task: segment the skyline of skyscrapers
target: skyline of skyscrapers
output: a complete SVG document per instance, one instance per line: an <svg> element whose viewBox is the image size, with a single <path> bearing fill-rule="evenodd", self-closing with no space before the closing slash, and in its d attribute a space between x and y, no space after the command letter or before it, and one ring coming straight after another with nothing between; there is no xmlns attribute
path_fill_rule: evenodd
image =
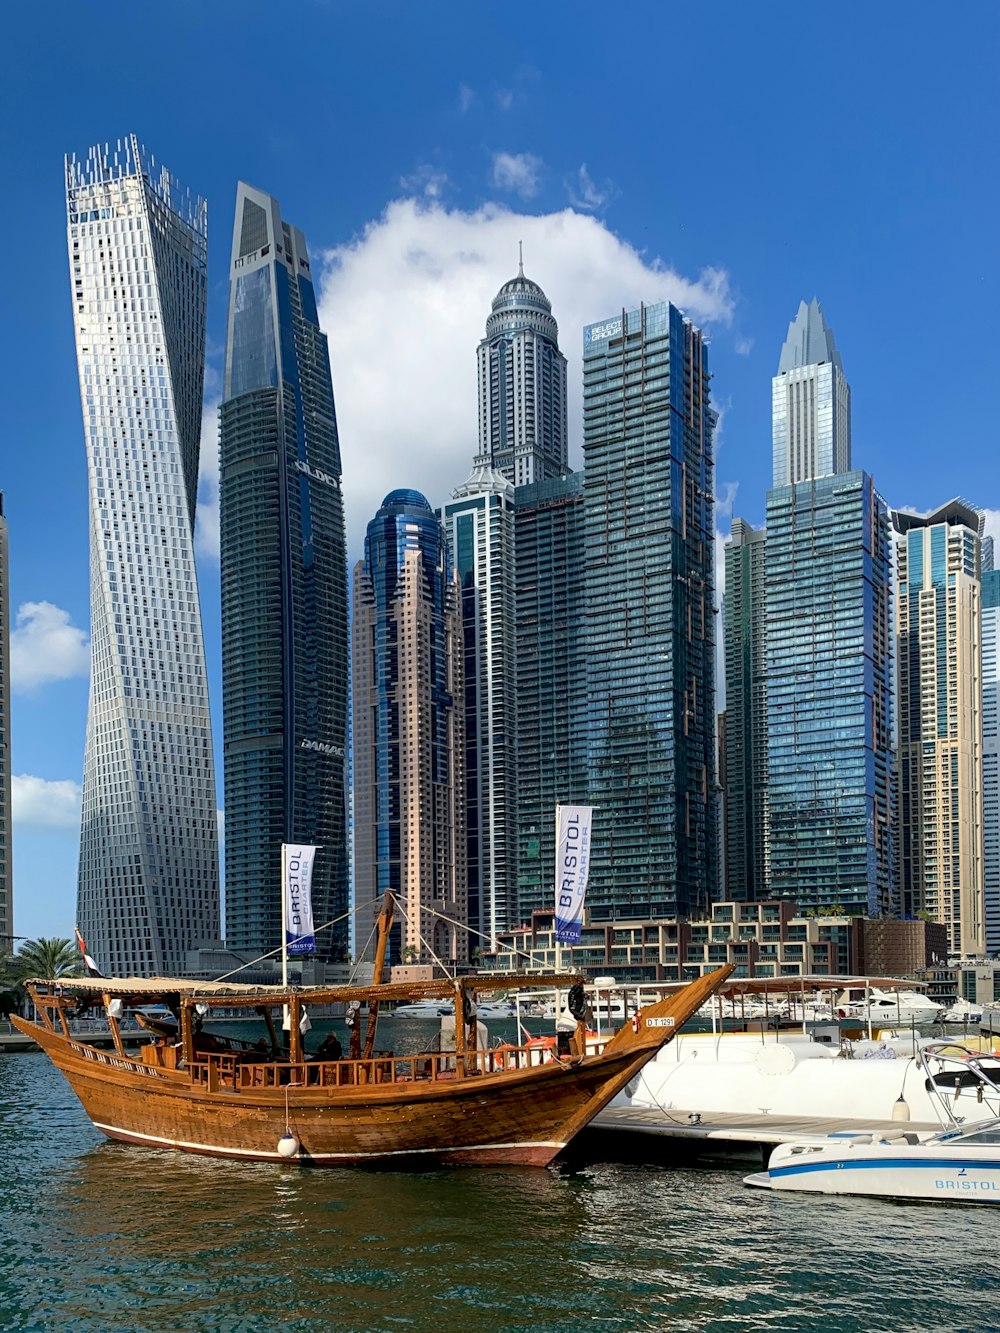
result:
<svg viewBox="0 0 1000 1333"><path fill-rule="evenodd" d="M207 239L205 202L185 190L131 135L112 147L93 146L83 161L66 158L66 194L74 324L89 482L92 664L83 779L78 918L91 953L104 973L172 975L183 969L186 950L219 937L218 839L212 738L193 542L204 371Z"/></svg>
<svg viewBox="0 0 1000 1333"><path fill-rule="evenodd" d="M616 914L657 916L695 913L706 909L716 885L718 859L714 695L714 412L710 404L708 355L701 332L674 306L665 302L613 314L584 328L584 489L588 778L594 815L587 905L593 920L612 919Z"/></svg>
<svg viewBox="0 0 1000 1333"><path fill-rule="evenodd" d="M347 823L348 592L341 459L326 334L319 327L311 266L304 235L283 221L277 199L240 181L234 219L224 390L220 413L220 541L226 842L225 888L227 944L237 950L261 955L281 945L281 843L303 843L318 846L312 877L313 920L318 928L346 915L349 897ZM317 935L317 952L322 958L342 959L348 950L348 922L344 920Z"/></svg>
<svg viewBox="0 0 1000 1333"><path fill-rule="evenodd" d="M364 559L355 565L352 606L354 865L360 941L364 942L366 923L374 927L386 890L394 892L400 908L390 935L391 961L467 960L477 944L469 942L466 887L464 645L458 586L443 525L421 492L400 488L389 493L367 527Z"/></svg>
<svg viewBox="0 0 1000 1333"><path fill-rule="evenodd" d="M550 301L520 265L495 296L477 352L479 443L471 474L441 509L433 544L421 493L391 490L368 534L381 527L368 602L365 561L355 570L356 623L372 628L372 656L355 652L355 670L377 676L396 706L412 686L408 736L386 732L391 709L375 709L377 744L390 739L371 786L375 879L392 879L394 857L408 875L417 911L446 900L489 940L548 906L552 821L560 800L597 806L589 906L592 919L701 913L717 891L721 869L714 705L714 416L702 334L668 302L622 313L584 327L584 472L568 468L567 372ZM736 902L777 896L809 909L908 915L928 909L949 928L951 949L973 955L1000 946L1000 808L996 700L1000 590L968 526L980 513L957 499L929 516L900 515L899 590L894 602L888 511L869 474L851 465L851 392L832 331L815 297L790 322L772 383L772 482L762 529L735 518L725 557L726 716L718 720L725 786L725 895ZM205 338L205 201L191 198L133 137L66 163L68 233L90 492L93 655L80 850L79 919L98 962L112 970L180 970L189 947L218 938L218 872L211 731L192 544ZM340 455L326 338L319 327L305 238L283 221L275 198L239 183L219 451L229 946L262 953L278 939L278 845L285 840L320 844L313 894L317 922L348 909L347 576ZM9 708L0 718L0 935L11 932ZM457 958L465 946L424 921L396 941ZM407 807L390 772L407 773L407 746L428 746L429 786L410 773ZM397 535L396 605L385 594L388 527ZM318 952L343 959L349 936L345 922ZM932 695L946 733L927 740ZM355 834L364 836L364 797L354 808ZM0 684L9 691L7 651L0 645Z"/></svg>
<svg viewBox="0 0 1000 1333"><path fill-rule="evenodd" d="M901 910L908 917L926 910L947 928L950 951L967 957L985 952L983 853L983 727L981 578L983 561L984 516L961 501L951 501L924 517L895 510L892 523L900 537L897 552L897 624L899 683L899 797Z"/></svg>

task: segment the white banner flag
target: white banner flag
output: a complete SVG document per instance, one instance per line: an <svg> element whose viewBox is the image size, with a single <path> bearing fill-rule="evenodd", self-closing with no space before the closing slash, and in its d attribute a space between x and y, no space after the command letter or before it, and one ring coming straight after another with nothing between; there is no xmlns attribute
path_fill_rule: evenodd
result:
<svg viewBox="0 0 1000 1333"><path fill-rule="evenodd" d="M579 806L558 806L557 811L555 901L556 929L557 940L566 943L576 943L580 941L584 902L588 878L593 807Z"/></svg>
<svg viewBox="0 0 1000 1333"><path fill-rule="evenodd" d="M285 909L285 939L288 954L312 954L316 949L311 898L311 883L314 858L318 848L314 846L282 844L283 886Z"/></svg>

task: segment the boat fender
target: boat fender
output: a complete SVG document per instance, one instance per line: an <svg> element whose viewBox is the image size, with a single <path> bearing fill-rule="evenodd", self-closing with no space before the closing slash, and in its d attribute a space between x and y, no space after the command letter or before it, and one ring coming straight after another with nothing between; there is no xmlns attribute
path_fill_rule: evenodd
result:
<svg viewBox="0 0 1000 1333"><path fill-rule="evenodd" d="M631 1018L631 1026L634 1033L638 1034L640 1027L640 1017L638 1013L634 1013Z"/></svg>
<svg viewBox="0 0 1000 1333"><path fill-rule="evenodd" d="M588 1006L583 984L577 981L570 989L567 998L567 1006L571 1015L578 1021L584 1020L587 1015Z"/></svg>
<svg viewBox="0 0 1000 1333"><path fill-rule="evenodd" d="M277 1150L280 1156L284 1158L292 1158L299 1152L299 1143L297 1139L290 1131L286 1130L277 1145Z"/></svg>

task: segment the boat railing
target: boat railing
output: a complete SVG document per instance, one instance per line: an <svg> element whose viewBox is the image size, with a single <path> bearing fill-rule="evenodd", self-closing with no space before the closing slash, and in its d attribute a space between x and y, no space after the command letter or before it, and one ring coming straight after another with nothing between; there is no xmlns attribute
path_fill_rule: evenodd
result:
<svg viewBox="0 0 1000 1333"><path fill-rule="evenodd" d="M192 1082L208 1091L266 1089L293 1085L318 1088L368 1086L375 1084L445 1081L530 1068L557 1058L553 1045L532 1044L522 1047L508 1045L465 1052L425 1052L407 1056L397 1056L391 1053L376 1053L371 1059L309 1060L299 1063L249 1059L242 1053L198 1053L191 1067Z"/></svg>

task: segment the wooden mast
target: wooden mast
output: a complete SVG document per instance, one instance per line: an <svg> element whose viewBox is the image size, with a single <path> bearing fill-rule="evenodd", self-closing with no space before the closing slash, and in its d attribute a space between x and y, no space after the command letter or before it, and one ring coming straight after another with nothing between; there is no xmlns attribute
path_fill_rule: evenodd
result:
<svg viewBox="0 0 1000 1333"><path fill-rule="evenodd" d="M378 920L378 935L372 983L375 988L382 984L385 959L389 931L392 923L394 911L394 898L392 892L387 889ZM375 1040L379 1002L374 994L370 1002L363 1058L367 1060L371 1059Z"/></svg>

